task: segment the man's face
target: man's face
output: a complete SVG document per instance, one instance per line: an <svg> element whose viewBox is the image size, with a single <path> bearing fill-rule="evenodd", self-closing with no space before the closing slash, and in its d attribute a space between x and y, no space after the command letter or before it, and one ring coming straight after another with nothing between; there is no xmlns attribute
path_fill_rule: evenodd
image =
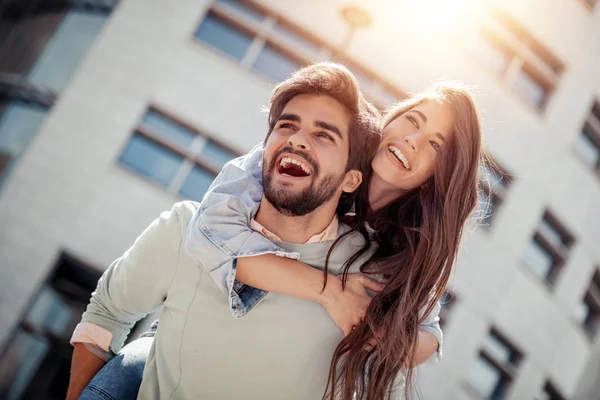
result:
<svg viewBox="0 0 600 400"><path fill-rule="evenodd" d="M337 100L325 95L303 94L295 97L288 102L275 124L274 128L266 143L263 159L263 181L265 198L280 212L292 216L300 216L308 214L328 201L338 202L343 191L353 192L360 183L361 176L358 171L346 171L349 153L349 117L344 108Z"/></svg>

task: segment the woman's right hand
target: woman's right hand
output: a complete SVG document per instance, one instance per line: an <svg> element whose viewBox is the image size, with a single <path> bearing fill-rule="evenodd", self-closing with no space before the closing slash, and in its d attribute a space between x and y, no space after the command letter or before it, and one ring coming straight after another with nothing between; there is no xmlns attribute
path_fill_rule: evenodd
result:
<svg viewBox="0 0 600 400"><path fill-rule="evenodd" d="M382 289L383 285L376 281L368 278L360 273L355 274L348 274L345 289L342 289L342 282L340 277L329 275L327 280L327 284L323 293L323 299L321 303L337 326L347 335L351 332L351 330L361 322L372 299L367 292L366 289L378 292Z"/></svg>

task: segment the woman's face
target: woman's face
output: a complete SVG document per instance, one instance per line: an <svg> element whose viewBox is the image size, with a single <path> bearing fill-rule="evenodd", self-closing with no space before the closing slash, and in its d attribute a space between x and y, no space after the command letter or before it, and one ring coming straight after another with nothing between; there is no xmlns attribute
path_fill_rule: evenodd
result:
<svg viewBox="0 0 600 400"><path fill-rule="evenodd" d="M433 174L439 152L449 141L455 117L451 107L447 104L435 101L426 101L394 119L383 130L383 139L373 160L372 165L376 181L387 184L388 188L397 189L404 192L420 186L428 180Z"/></svg>

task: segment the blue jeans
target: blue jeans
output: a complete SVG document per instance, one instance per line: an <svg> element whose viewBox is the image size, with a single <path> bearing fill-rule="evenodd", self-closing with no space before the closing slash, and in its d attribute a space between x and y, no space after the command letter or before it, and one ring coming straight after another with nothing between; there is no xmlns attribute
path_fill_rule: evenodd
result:
<svg viewBox="0 0 600 400"><path fill-rule="evenodd" d="M140 337L126 346L100 370L88 385L78 400L136 400L142 379L145 365L154 337Z"/></svg>

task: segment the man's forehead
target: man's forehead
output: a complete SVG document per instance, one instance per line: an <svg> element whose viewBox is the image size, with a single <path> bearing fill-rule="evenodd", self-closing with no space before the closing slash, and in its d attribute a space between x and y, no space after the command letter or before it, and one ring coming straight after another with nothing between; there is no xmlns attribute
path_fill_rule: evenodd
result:
<svg viewBox="0 0 600 400"><path fill-rule="evenodd" d="M345 137L347 134L350 118L346 109L339 101L327 95L311 94L300 94L291 99L286 105L282 111L281 115L295 115L303 122L312 122L321 121L337 125Z"/></svg>

